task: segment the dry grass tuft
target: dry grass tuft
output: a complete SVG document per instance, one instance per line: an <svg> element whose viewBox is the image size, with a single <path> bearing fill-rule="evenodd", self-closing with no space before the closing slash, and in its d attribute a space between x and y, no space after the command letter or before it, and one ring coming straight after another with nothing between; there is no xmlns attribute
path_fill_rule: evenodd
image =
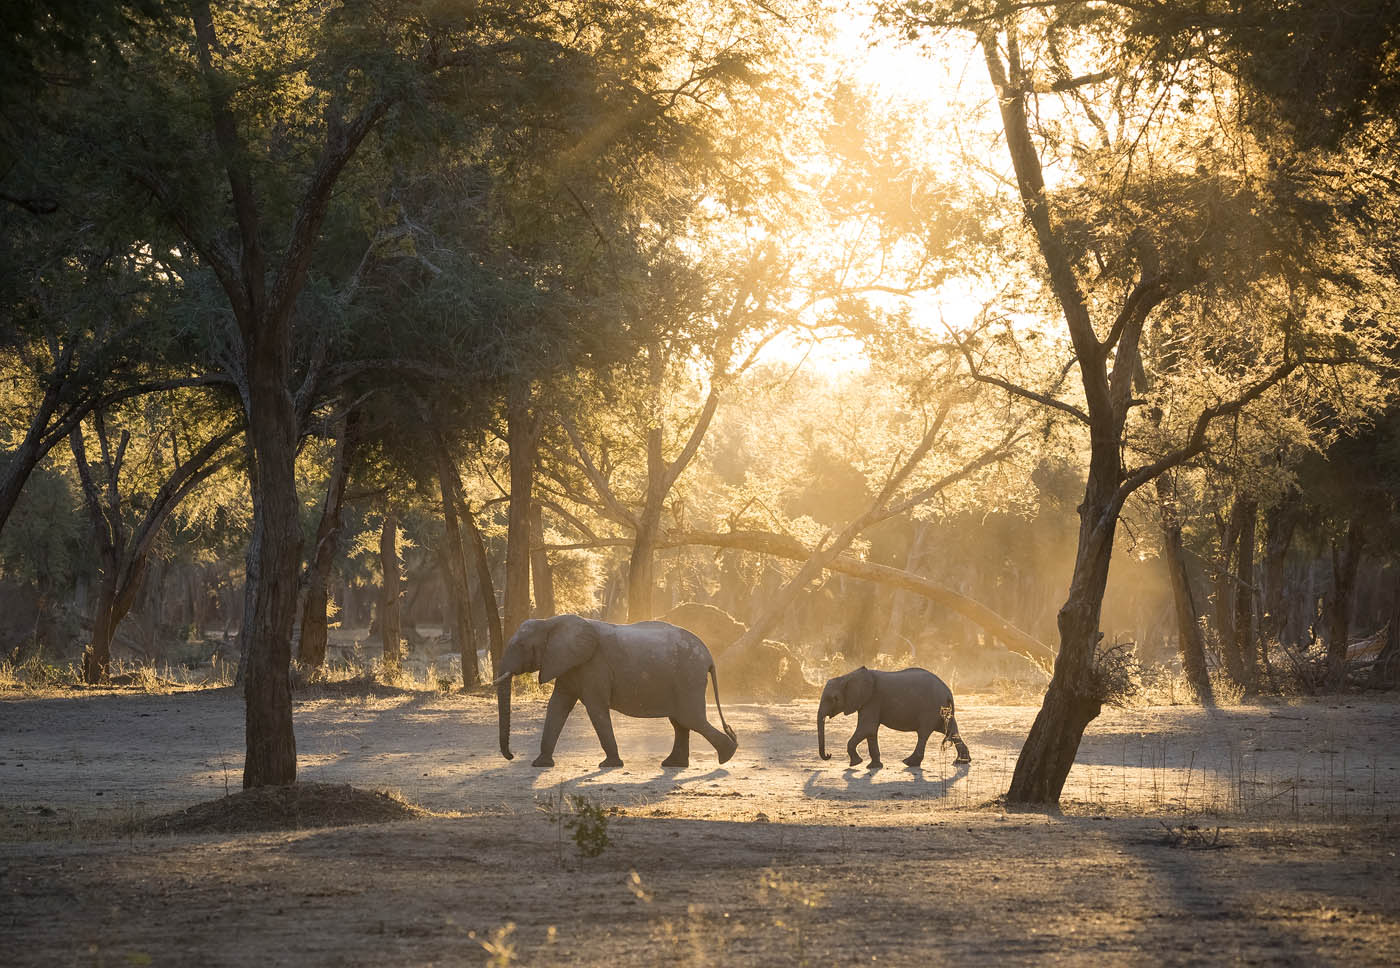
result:
<svg viewBox="0 0 1400 968"><path fill-rule="evenodd" d="M138 832L154 834L230 833L344 826L412 819L431 815L428 811L409 803L393 792L360 790L347 784L297 783L292 785L255 788L144 821L138 825Z"/></svg>

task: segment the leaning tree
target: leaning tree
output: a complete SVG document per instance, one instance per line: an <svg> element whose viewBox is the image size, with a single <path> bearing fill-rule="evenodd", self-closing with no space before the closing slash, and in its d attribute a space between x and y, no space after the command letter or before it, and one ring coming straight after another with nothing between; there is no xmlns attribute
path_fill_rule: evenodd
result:
<svg viewBox="0 0 1400 968"><path fill-rule="evenodd" d="M1055 325L1028 347L1023 315L984 316L973 340L964 336L972 366L990 384L1039 403L1081 428L1088 458L1073 573L1058 619L1060 638L1054 675L1017 763L1007 796L1011 803L1055 805L1070 771L1083 731L1117 689L1115 667L1101 648L1100 617L1116 531L1126 501L1139 489L1209 448L1217 421L1239 413L1283 383L1320 367L1357 361L1374 351L1359 321L1379 306L1363 270L1335 263L1338 223L1316 218L1319 200L1272 161L1266 148L1212 109L1211 99L1231 86L1208 59L1122 44L1128 14L1115 6L992 4L890 3L885 15L913 37L951 29L974 37L997 107L991 136L1009 157L1015 202L1024 221L1028 270L1021 310L1052 314ZM1246 312L1212 314L1211 293L1242 283L1249 286ZM1045 362L1043 378L1026 380L1017 368L1028 356Z"/></svg>

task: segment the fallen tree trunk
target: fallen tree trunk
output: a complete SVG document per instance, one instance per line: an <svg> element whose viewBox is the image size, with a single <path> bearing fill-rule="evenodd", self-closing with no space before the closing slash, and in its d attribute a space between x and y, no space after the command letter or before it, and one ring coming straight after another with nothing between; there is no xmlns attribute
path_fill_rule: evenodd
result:
<svg viewBox="0 0 1400 968"><path fill-rule="evenodd" d="M1004 644L1009 651L1022 656L1043 673L1054 660L1055 651L982 604L947 587L900 569L868 562L842 554L824 563L825 569L897 588L928 599L967 619ZM686 531L669 533L657 541L657 548L672 548L692 545L728 548L805 562L811 558L813 552L795 538L768 532L753 531L713 532ZM631 546L628 538L604 539L566 546L552 546L552 550L560 550L606 546Z"/></svg>

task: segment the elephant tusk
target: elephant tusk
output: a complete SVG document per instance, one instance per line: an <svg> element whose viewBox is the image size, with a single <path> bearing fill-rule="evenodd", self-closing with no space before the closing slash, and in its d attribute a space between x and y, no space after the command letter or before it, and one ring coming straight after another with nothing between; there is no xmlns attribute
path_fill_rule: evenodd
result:
<svg viewBox="0 0 1400 968"><path fill-rule="evenodd" d="M513 673L505 673L494 680L491 685L498 686L508 681L513 677Z"/></svg>

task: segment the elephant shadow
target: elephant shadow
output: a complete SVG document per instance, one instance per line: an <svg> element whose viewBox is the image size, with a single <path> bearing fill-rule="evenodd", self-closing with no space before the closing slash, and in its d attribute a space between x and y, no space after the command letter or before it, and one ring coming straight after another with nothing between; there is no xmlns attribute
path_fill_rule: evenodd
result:
<svg viewBox="0 0 1400 968"><path fill-rule="evenodd" d="M687 768L677 767L662 768L654 774L631 777L625 780L619 779L624 772L628 772L625 767L599 768L567 780L567 785L604 787L611 792L635 795L646 793L665 793L671 790L700 783L720 781L733 775L728 769L717 767L703 773L692 775L685 775Z"/></svg>
<svg viewBox="0 0 1400 968"><path fill-rule="evenodd" d="M878 800L902 798L911 799L942 798L949 793L954 784L964 779L969 773L969 763L954 764L951 771L933 775L920 766L893 768L888 766L873 770L863 767L846 767L840 775L844 785L839 787L822 781L830 779L830 772L813 769L804 783L804 796L816 799L867 799Z"/></svg>

